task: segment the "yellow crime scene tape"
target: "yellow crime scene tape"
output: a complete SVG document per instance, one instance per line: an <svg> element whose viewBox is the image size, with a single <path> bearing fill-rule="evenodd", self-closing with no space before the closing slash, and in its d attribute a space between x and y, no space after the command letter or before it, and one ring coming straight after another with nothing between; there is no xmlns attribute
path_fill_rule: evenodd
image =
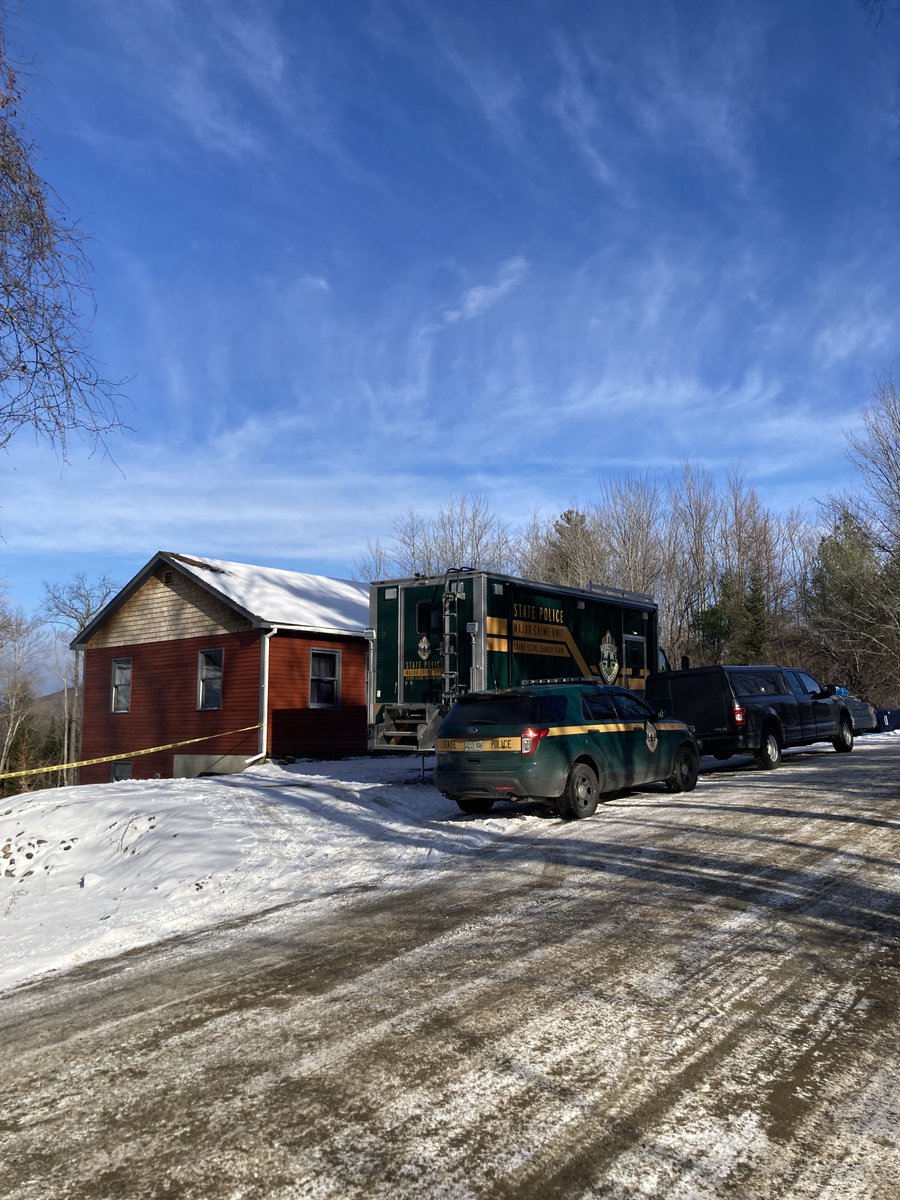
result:
<svg viewBox="0 0 900 1200"><path fill-rule="evenodd" d="M32 768L0 774L0 779L20 777L71 769L142 756L232 735L257 730L262 727L261 722L257 724L226 732L212 734L152 747L74 762Z"/></svg>

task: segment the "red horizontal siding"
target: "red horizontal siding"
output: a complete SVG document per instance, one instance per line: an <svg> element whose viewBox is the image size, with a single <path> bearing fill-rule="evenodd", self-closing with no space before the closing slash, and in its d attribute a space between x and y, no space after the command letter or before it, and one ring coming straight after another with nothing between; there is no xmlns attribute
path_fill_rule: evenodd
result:
<svg viewBox="0 0 900 1200"><path fill-rule="evenodd" d="M320 758L335 757L365 753L367 749L365 695L367 645L362 638L331 638L281 633L271 639L269 671L269 754ZM310 649L337 650L341 657L340 707L336 709L313 709L309 707Z"/></svg>
<svg viewBox="0 0 900 1200"><path fill-rule="evenodd" d="M235 734L230 732L259 721L260 631L252 630L243 633L114 647L90 648L86 651L82 748L81 759L124 753L213 734L209 741L132 759L133 778L171 777L175 753L253 755L258 747L258 730ZM197 711L198 651L216 647L224 648L223 705L219 710ZM131 704L129 713L111 713L111 662L117 658L132 658ZM110 763L81 768L82 783L104 782L110 778Z"/></svg>

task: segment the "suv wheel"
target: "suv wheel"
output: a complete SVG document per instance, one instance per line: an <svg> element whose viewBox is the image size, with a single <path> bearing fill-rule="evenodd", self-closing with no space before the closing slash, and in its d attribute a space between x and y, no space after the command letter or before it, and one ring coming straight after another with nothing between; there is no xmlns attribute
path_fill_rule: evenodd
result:
<svg viewBox="0 0 900 1200"><path fill-rule="evenodd" d="M589 817L596 811L600 793L600 783L594 770L586 763L577 763L571 768L567 781L565 790L558 803L560 814L563 818L578 819Z"/></svg>
<svg viewBox="0 0 900 1200"><path fill-rule="evenodd" d="M676 793L692 791L696 787L699 769L699 764L697 756L691 747L683 744L678 750L675 757L672 775L665 780L665 786L671 792Z"/></svg>
<svg viewBox="0 0 900 1200"><path fill-rule="evenodd" d="M852 726L846 719L842 718L839 725L839 733L837 737L833 739L834 748L839 752L848 752L852 751L854 744L854 738Z"/></svg>
<svg viewBox="0 0 900 1200"><path fill-rule="evenodd" d="M767 726L764 730L759 750L757 754L757 760L760 766L765 769L773 769L778 767L782 760L781 746L775 729L771 726Z"/></svg>

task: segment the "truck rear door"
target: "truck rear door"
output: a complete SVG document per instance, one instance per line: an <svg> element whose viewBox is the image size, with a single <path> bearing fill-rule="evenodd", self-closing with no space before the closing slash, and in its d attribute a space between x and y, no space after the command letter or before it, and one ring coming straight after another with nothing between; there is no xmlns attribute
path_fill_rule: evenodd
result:
<svg viewBox="0 0 900 1200"><path fill-rule="evenodd" d="M783 726L785 745L796 745L804 742L814 735L814 718L809 697L800 687L799 681L794 678L795 672L778 672L776 678L782 681L778 689L779 695L773 705Z"/></svg>
<svg viewBox="0 0 900 1200"><path fill-rule="evenodd" d="M683 672L665 673L652 678L646 697L651 708L660 709L669 717L674 717L694 727L699 739L733 734L732 709L732 694L724 671L718 667Z"/></svg>
<svg viewBox="0 0 900 1200"><path fill-rule="evenodd" d="M440 704L442 689L442 663L441 652L442 630L442 585L405 587L402 591L401 622L401 699L408 704Z"/></svg>

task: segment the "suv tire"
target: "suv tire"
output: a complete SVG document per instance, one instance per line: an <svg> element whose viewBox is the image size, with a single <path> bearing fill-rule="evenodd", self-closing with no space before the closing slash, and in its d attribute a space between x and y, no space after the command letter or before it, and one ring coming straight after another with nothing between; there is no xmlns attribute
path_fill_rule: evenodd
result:
<svg viewBox="0 0 900 1200"><path fill-rule="evenodd" d="M699 762L696 754L690 746L682 745L676 753L672 775L665 779L665 785L668 791L675 793L679 793L692 791L696 787L699 769Z"/></svg>
<svg viewBox="0 0 900 1200"><path fill-rule="evenodd" d="M571 768L564 791L558 802L560 814L564 819L581 819L593 815L597 808L600 792L600 782L597 774L588 764L579 762Z"/></svg>
<svg viewBox="0 0 900 1200"><path fill-rule="evenodd" d="M775 769L782 763L782 751L777 732L773 726L769 725L764 728L759 749L756 755L759 765L764 769Z"/></svg>

